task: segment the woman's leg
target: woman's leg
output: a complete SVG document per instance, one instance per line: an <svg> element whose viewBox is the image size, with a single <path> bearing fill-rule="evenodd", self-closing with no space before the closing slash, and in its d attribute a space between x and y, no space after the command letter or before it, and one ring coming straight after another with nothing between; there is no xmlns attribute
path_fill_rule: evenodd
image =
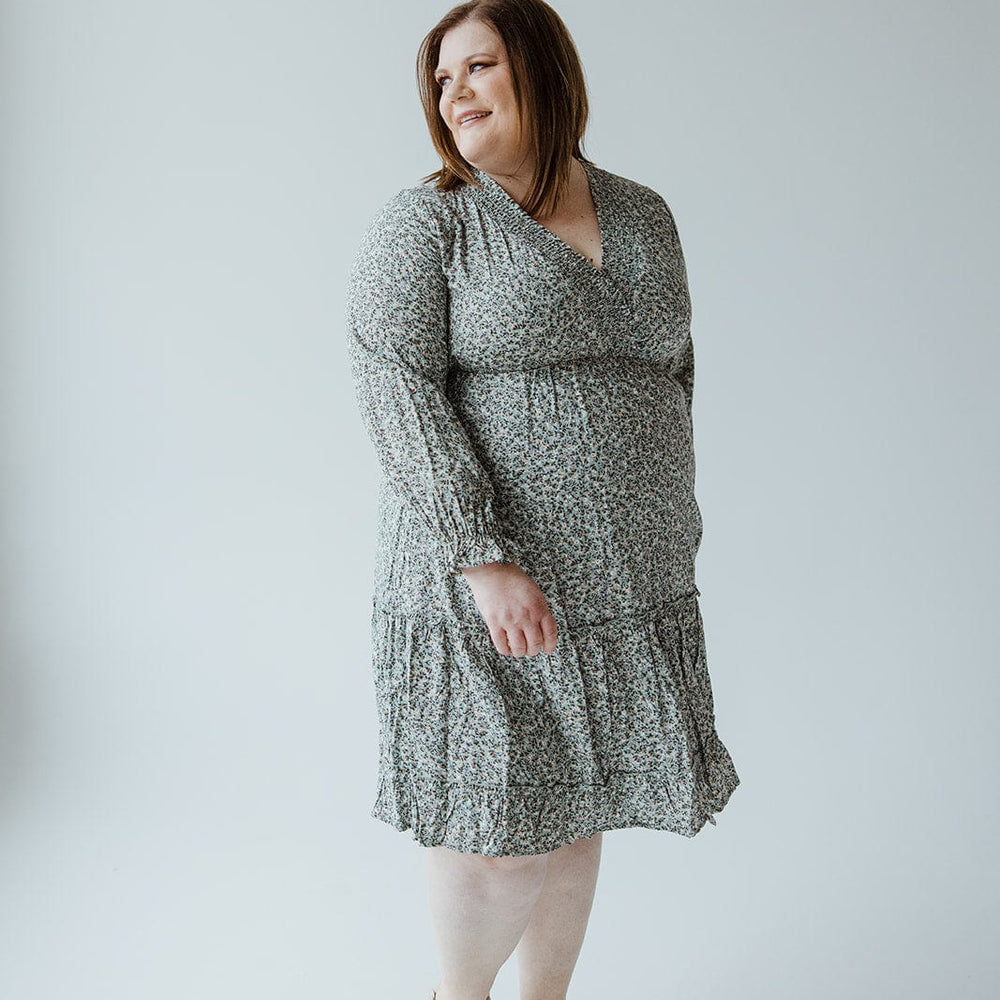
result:
<svg viewBox="0 0 1000 1000"><path fill-rule="evenodd" d="M500 968L513 952L527 925L542 887L551 854L497 857L458 852L442 846L427 848L430 909L443 970L442 978L435 988L438 1000L485 1000Z"/></svg>
<svg viewBox="0 0 1000 1000"><path fill-rule="evenodd" d="M602 832L590 838L581 838L550 853L545 880L525 931L517 947L521 1000L565 1000L571 977L582 946L595 893L602 848Z"/></svg>

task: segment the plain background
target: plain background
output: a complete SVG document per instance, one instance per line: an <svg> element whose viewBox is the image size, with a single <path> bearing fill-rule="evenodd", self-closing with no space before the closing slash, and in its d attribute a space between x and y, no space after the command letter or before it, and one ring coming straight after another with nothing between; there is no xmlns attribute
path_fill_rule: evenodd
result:
<svg viewBox="0 0 1000 1000"><path fill-rule="evenodd" d="M437 167L413 84L416 45L447 6L404 0L374 4L9 0L2 7L2 491L0 605L0 995L11 1000L423 999L438 976L420 845L369 817L375 789L377 723L367 655L377 464L353 407L343 316L346 271L363 227L383 201ZM686 254L694 309L698 494L706 526L697 569L719 728L743 780L724 812L696 838L638 829L607 833L598 897L570 996L762 1000L988 998L998 993L998 591L997 4L983 2L564 2L558 5L584 61L593 107L585 151L602 167L656 188L673 208ZM516 997L514 959L501 972L492 1000Z"/></svg>

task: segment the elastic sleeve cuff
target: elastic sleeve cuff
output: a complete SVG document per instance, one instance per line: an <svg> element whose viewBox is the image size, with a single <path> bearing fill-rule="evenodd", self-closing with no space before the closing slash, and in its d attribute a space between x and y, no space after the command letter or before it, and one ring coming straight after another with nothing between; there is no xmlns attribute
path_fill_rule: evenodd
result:
<svg viewBox="0 0 1000 1000"><path fill-rule="evenodd" d="M448 546L448 561L452 571L458 573L464 568L495 562L515 564L527 572L529 571L522 547L502 531L498 523L494 522L470 533L463 534L451 540Z"/></svg>

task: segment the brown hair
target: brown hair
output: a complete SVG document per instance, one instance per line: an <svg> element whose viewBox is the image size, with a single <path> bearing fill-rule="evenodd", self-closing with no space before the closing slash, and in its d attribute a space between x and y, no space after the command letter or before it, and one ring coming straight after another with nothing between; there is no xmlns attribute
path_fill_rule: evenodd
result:
<svg viewBox="0 0 1000 1000"><path fill-rule="evenodd" d="M442 159L442 168L420 179L424 182L435 181L438 190L449 191L466 184L479 186L472 167L461 155L439 109L440 92L435 76L441 42L448 30L466 21L478 20L494 28L504 44L510 65L514 94L533 149L537 167L522 207L529 215L550 213L568 183L572 157L591 163L582 153L583 135L587 124L589 109L584 74L575 44L560 16L543 0L472 0L450 9L422 40L417 57L417 82L420 97L433 144Z"/></svg>

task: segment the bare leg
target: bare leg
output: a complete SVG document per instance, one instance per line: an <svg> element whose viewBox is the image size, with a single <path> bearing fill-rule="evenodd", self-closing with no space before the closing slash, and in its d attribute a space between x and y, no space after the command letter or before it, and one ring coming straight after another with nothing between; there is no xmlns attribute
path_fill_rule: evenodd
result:
<svg viewBox="0 0 1000 1000"><path fill-rule="evenodd" d="M517 947L521 1000L565 1000L571 977L583 943L595 893L602 848L602 832L590 838L581 838L550 853L547 874L527 927Z"/></svg>
<svg viewBox="0 0 1000 1000"><path fill-rule="evenodd" d="M500 968L513 952L527 925L544 880L550 854L492 858L437 846L427 848L430 910L443 968L443 977L435 989L438 1000L482 1000L486 999Z"/></svg>

